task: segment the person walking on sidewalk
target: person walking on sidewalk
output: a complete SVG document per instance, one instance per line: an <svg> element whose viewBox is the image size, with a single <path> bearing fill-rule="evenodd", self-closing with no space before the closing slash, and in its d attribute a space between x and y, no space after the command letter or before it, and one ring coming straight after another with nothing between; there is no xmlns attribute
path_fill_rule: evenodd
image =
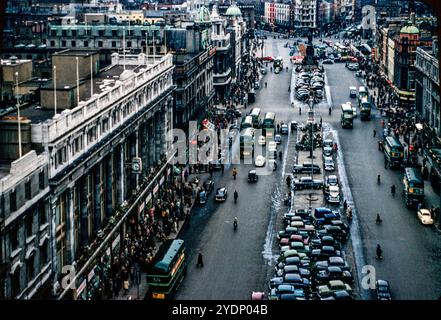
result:
<svg viewBox="0 0 441 320"><path fill-rule="evenodd" d="M224 173L224 165L225 164L221 163L221 170L222 176Z"/></svg>
<svg viewBox="0 0 441 320"><path fill-rule="evenodd" d="M376 137L376 133L377 133L375 128L374 130L373 128L373 137L375 138Z"/></svg>
<svg viewBox="0 0 441 320"><path fill-rule="evenodd" d="M195 266L199 267L203 267L203 257L202 253L200 253L198 254L197 265Z"/></svg>

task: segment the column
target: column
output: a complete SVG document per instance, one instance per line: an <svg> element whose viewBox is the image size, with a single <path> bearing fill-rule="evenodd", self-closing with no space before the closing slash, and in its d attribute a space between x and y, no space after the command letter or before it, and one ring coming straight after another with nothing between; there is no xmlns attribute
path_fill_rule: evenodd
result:
<svg viewBox="0 0 441 320"><path fill-rule="evenodd" d="M105 162L106 166L105 173L105 193L104 191L105 199L105 209L106 207L105 213L106 221L112 215L113 211L113 202L115 191L113 187L113 183L114 179L113 178L114 174L113 170L114 152L111 152L109 156L106 158Z"/></svg>
<svg viewBox="0 0 441 320"><path fill-rule="evenodd" d="M141 129L140 144L140 156L142 160L142 178L146 177L148 166L148 145L147 126L148 120L139 128Z"/></svg>
<svg viewBox="0 0 441 320"><path fill-rule="evenodd" d="M124 185L125 187L124 175L125 177L124 170L124 143L120 145L119 162L119 170L118 175L119 173L119 180L118 178L119 184L118 182L119 188L119 200L122 204L125 198Z"/></svg>
<svg viewBox="0 0 441 320"><path fill-rule="evenodd" d="M155 162L159 160L160 158L162 146L160 145L162 144L161 137L161 121L160 112L156 112L155 115L155 128L154 126L155 134Z"/></svg>
<svg viewBox="0 0 441 320"><path fill-rule="evenodd" d="M66 198L67 203L66 204L66 232L67 260L67 264L71 264L74 260L75 250L75 245L74 230L75 226L74 209L74 184L68 187L66 193L67 197Z"/></svg>
<svg viewBox="0 0 441 320"><path fill-rule="evenodd" d="M80 214L81 236L80 235L81 242L81 246L85 246L89 244L89 227L88 216L89 212L88 193L88 188L89 174L85 174L80 184Z"/></svg>
<svg viewBox="0 0 441 320"><path fill-rule="evenodd" d="M54 272L54 281L57 281L59 275L58 274L58 264L56 248L56 209L58 201L58 195L53 195L50 200L50 212L51 214L49 218L51 222L50 227L51 232L49 242L50 240L51 245L50 249L52 253L51 255L52 259L52 269Z"/></svg>
<svg viewBox="0 0 441 320"><path fill-rule="evenodd" d="M154 115L149 119L148 124L148 141L149 147L148 149L149 167L152 167L155 162L155 144L154 125Z"/></svg>
<svg viewBox="0 0 441 320"><path fill-rule="evenodd" d="M93 200L92 198L94 211L93 213L94 217L93 222L93 231L94 235L97 235L99 230L101 229L101 171L101 163L100 163L94 167L92 178L93 178Z"/></svg>

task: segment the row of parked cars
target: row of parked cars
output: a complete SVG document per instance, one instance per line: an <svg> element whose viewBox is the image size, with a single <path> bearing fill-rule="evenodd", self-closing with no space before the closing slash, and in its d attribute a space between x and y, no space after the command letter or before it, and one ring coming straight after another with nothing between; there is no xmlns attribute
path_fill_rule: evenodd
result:
<svg viewBox="0 0 441 320"><path fill-rule="evenodd" d="M340 213L327 208L317 208L312 211L308 209L301 209L283 215L283 229L278 234L280 253L275 269L274 277L269 282L269 300L295 300L318 299L323 300L352 299L352 284L354 280L351 268L347 262L342 248L349 235L349 226L340 219Z"/></svg>
<svg viewBox="0 0 441 320"><path fill-rule="evenodd" d="M323 72L316 70L318 71L308 72L304 71L299 73L297 79L295 87L296 92L295 96L297 100L304 101L308 99L310 95L310 91L312 90L314 94L314 98L317 102L323 99L324 94L324 90L323 90L325 83L324 79Z"/></svg>

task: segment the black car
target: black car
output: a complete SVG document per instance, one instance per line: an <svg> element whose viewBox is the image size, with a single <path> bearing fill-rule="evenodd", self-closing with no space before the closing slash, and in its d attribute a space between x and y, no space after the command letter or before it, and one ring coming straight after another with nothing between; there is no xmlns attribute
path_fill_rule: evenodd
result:
<svg viewBox="0 0 441 320"><path fill-rule="evenodd" d="M282 270L283 274L292 274L290 273L298 274L302 277L308 279L309 279L311 275L310 271L306 268L302 268L296 265L285 265L283 269Z"/></svg>
<svg viewBox="0 0 441 320"><path fill-rule="evenodd" d="M340 280L344 282L349 284L353 283L353 276L350 272L346 270L342 270L340 267L336 266L329 266L324 270L319 271L315 277L315 280L317 284L325 284L329 282L331 280Z"/></svg>
<svg viewBox="0 0 441 320"><path fill-rule="evenodd" d="M288 273L290 274L285 274L283 278L284 283L286 283L292 285L297 288L302 288L308 291L311 284L309 280L302 277L298 274L292 273Z"/></svg>
<svg viewBox="0 0 441 320"><path fill-rule="evenodd" d="M214 187L214 181L210 179L206 181L203 184L204 189L208 192L206 193L211 193Z"/></svg>
<svg viewBox="0 0 441 320"><path fill-rule="evenodd" d="M226 200L227 196L227 189L225 187L221 187L216 190L215 201L220 202L222 202Z"/></svg>
<svg viewBox="0 0 441 320"><path fill-rule="evenodd" d="M320 249L313 249L311 252L311 259L316 260L325 260L332 256L341 256L341 251L336 249L332 246L322 246L322 248Z"/></svg>
<svg viewBox="0 0 441 320"><path fill-rule="evenodd" d="M335 266L339 267L343 270L345 270L351 272L351 269L347 262L341 257L339 256L331 256L333 257L329 257L326 261L318 261L314 266L315 271L326 270L327 270L327 268L331 266Z"/></svg>
<svg viewBox="0 0 441 320"><path fill-rule="evenodd" d="M388 281L386 280L377 280L376 283L376 291L377 299L380 300L392 300L391 293L390 285Z"/></svg>
<svg viewBox="0 0 441 320"><path fill-rule="evenodd" d="M322 180L318 179L314 179L311 177L302 177L299 179L295 179L294 181L294 185L296 189L296 190L311 189L318 189L322 188L323 184Z"/></svg>
<svg viewBox="0 0 441 320"><path fill-rule="evenodd" d="M336 248L340 248L340 246L339 242L335 240L332 236L326 235L325 236L316 238L311 240L310 242L310 246L314 249L323 247L324 246L332 246Z"/></svg>
<svg viewBox="0 0 441 320"><path fill-rule="evenodd" d="M294 173L308 173L317 174L321 172L320 166L316 164L308 163L304 163L300 165L294 165L292 171Z"/></svg>
<svg viewBox="0 0 441 320"><path fill-rule="evenodd" d="M248 173L248 182L257 182L258 180L258 176L256 170L250 170Z"/></svg>
<svg viewBox="0 0 441 320"><path fill-rule="evenodd" d="M325 61L324 59L322 63L325 64L333 64L334 62L330 59L325 59Z"/></svg>

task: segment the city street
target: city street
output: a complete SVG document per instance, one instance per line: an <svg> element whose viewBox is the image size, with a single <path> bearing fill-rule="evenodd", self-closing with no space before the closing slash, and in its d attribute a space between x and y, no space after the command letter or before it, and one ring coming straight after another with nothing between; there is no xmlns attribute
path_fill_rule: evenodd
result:
<svg viewBox="0 0 441 320"><path fill-rule="evenodd" d="M349 261L357 263L358 282L362 279L361 269L364 264L375 266L376 278L390 280L393 297L397 299L435 299L440 296L441 278L441 267L436 262L441 256L441 238L434 228L421 226L414 211L407 209L400 193L393 199L390 193L390 187L393 183L401 190L402 176L400 172L384 169L383 154L378 151L378 139L372 137L372 131L375 126L380 133L380 117L374 109L372 122L361 122L358 118L354 120L354 129L342 129L340 123L340 104L350 100L355 105L356 99L349 99L349 85L364 85L352 72L346 69L343 62L325 66L327 81L327 99L333 109L332 116L328 115L328 104L324 101L315 107L316 119L322 118L326 130L330 130L337 139L343 159L338 159L345 169L339 175L346 174L347 185L343 191L349 202L355 204L355 216L351 232L351 242L348 247ZM295 160L294 141L290 141L288 150L287 136L283 136L283 142L280 147L284 152L283 170L268 176L261 176L258 184L248 184L246 177L248 171L253 165L238 165L239 176L236 182L231 177L231 166L222 177L219 171L214 174L215 188L226 185L230 195L226 203L214 204L214 194L209 199L208 205L194 209L190 227L182 233L182 238L186 241L189 259L188 273L177 295L176 299L248 299L251 291L266 291L268 280L272 276L274 261L278 250L275 236L280 226L280 215L289 210L282 202L287 191L282 174L290 173ZM265 42L265 55L284 56L284 66L289 66L289 72L284 71L277 75L268 71L261 81L261 88L258 92L256 102L248 108L261 107L263 116L266 111L276 111L276 120L287 122L295 120L300 122L306 120L306 106L300 117L297 108L291 108L287 86L290 82L292 65L288 61L289 48L284 48L287 39L274 39L270 36ZM375 260L375 248L378 242L383 248L385 258L381 261ZM197 252L203 252L205 266L201 269L196 268ZM374 298L371 290L361 290L359 298ZM232 226L234 216L239 217L239 230L234 232ZM385 220L381 226L374 224L377 212ZM232 194L236 189L239 194L238 204L234 205ZM381 174L383 182L379 187L376 182L376 174ZM266 80L269 88L263 87ZM290 135L290 139L295 139L295 135Z"/></svg>

